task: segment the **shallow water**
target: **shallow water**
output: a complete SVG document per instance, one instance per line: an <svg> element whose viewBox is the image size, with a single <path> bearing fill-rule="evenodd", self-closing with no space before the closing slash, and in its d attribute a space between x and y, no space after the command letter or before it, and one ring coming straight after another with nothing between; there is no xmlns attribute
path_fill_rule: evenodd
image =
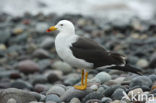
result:
<svg viewBox="0 0 156 103"><path fill-rule="evenodd" d="M52 12L54 12L58 14L70 13L74 14L78 14L89 15L99 17L106 17L110 19L114 19L124 17L122 16L126 16L128 18L135 17L133 16L138 17L145 20L149 20L149 19L153 18L155 10L154 6L156 3L156 1L154 0L98 0L98 3L97 0L0 0L0 8L1 6L0 12L5 12L15 16L20 15L27 11L33 14L37 14L38 12L42 12L46 14L48 14Z"/></svg>

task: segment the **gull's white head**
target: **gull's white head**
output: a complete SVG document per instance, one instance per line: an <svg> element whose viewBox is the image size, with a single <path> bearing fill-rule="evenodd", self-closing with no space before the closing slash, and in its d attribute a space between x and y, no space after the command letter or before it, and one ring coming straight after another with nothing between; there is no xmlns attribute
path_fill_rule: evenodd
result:
<svg viewBox="0 0 156 103"><path fill-rule="evenodd" d="M58 22L55 26L51 26L47 31L48 32L58 30L59 32L63 32L66 33L64 32L69 33L75 33L75 29L73 23L67 20L62 20Z"/></svg>

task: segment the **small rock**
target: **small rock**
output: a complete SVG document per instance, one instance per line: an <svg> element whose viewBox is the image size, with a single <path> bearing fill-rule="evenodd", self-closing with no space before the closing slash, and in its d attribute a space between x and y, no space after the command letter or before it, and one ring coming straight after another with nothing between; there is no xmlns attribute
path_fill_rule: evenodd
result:
<svg viewBox="0 0 156 103"><path fill-rule="evenodd" d="M120 100L115 100L111 102L109 103L121 103Z"/></svg>
<svg viewBox="0 0 156 103"><path fill-rule="evenodd" d="M7 88L9 89L4 89L0 90L0 103L7 103L10 98L14 98L15 99L17 103L28 103L32 101L37 101L36 97L34 95L33 96L31 92L18 89L12 88Z"/></svg>
<svg viewBox="0 0 156 103"><path fill-rule="evenodd" d="M18 35L14 38L12 38L10 42L13 43L22 43L27 41L28 35L27 33L23 33L22 35Z"/></svg>
<svg viewBox="0 0 156 103"><path fill-rule="evenodd" d="M149 62L145 59L141 59L137 62L137 66L142 67L140 68L144 68L148 66L149 64Z"/></svg>
<svg viewBox="0 0 156 103"><path fill-rule="evenodd" d="M101 72L99 73L94 77L98 79L99 79L101 83L107 82L107 81L111 80L111 76L107 73L105 72Z"/></svg>
<svg viewBox="0 0 156 103"><path fill-rule="evenodd" d="M129 86L131 87L129 88L132 88L136 86L141 87L141 88L144 87L151 88L152 84L152 82L150 78L146 76L138 76L134 78L133 77L132 81L131 81ZM146 82L145 83L145 81L146 81Z"/></svg>
<svg viewBox="0 0 156 103"><path fill-rule="evenodd" d="M13 72L10 74L10 78L13 79L17 79L22 77L21 73L17 72Z"/></svg>
<svg viewBox="0 0 156 103"><path fill-rule="evenodd" d="M89 82L97 83L101 83L101 81L97 78L93 77L95 78L90 79Z"/></svg>
<svg viewBox="0 0 156 103"><path fill-rule="evenodd" d="M108 103L112 102L112 99L108 97L103 97L101 101L103 102L101 103Z"/></svg>
<svg viewBox="0 0 156 103"><path fill-rule="evenodd" d="M32 89L32 85L28 82L21 80L16 80L18 81L13 81L15 82L11 83L11 87L13 88L24 89Z"/></svg>
<svg viewBox="0 0 156 103"><path fill-rule="evenodd" d="M20 78L21 76L19 72L15 70L11 70L7 71L1 71L0 74L0 79L3 78L9 78L9 77L13 79Z"/></svg>
<svg viewBox="0 0 156 103"><path fill-rule="evenodd" d="M152 74L154 75L149 75L149 78L153 81L151 82L155 82L156 80L156 75Z"/></svg>
<svg viewBox="0 0 156 103"><path fill-rule="evenodd" d="M48 74L47 78L48 82L53 83L59 80L60 80L59 74L58 76L56 73L51 72L51 73Z"/></svg>
<svg viewBox="0 0 156 103"><path fill-rule="evenodd" d="M104 95L108 97L110 97L114 92L117 88L120 88L120 85L114 85L110 87L105 90Z"/></svg>
<svg viewBox="0 0 156 103"><path fill-rule="evenodd" d="M0 44L0 50L4 51L5 50L7 49L5 45L4 44Z"/></svg>
<svg viewBox="0 0 156 103"><path fill-rule="evenodd" d="M10 83L11 85L10 81L11 83L10 79L4 78L6 79L1 79L0 82L0 88L5 89L6 88L10 88Z"/></svg>
<svg viewBox="0 0 156 103"><path fill-rule="evenodd" d="M50 49L54 47L54 39L52 37L48 37L46 38L41 42L40 47L46 49Z"/></svg>
<svg viewBox="0 0 156 103"><path fill-rule="evenodd" d="M39 58L39 59L48 58L50 57L50 55L46 50L42 49L38 49L34 51L33 56Z"/></svg>
<svg viewBox="0 0 156 103"><path fill-rule="evenodd" d="M91 86L90 89L94 90L94 91L98 89L98 86L94 84L94 85Z"/></svg>
<svg viewBox="0 0 156 103"><path fill-rule="evenodd" d="M31 82L33 85L38 84L43 84L48 83L47 78L46 76L42 75L33 75L31 76L30 76L29 80L30 78Z"/></svg>
<svg viewBox="0 0 156 103"><path fill-rule="evenodd" d="M9 30L2 31L1 29L0 34L0 43L4 43L8 41L11 36L11 32L10 34Z"/></svg>
<svg viewBox="0 0 156 103"><path fill-rule="evenodd" d="M150 63L149 66L151 68L156 68L156 53L153 53L151 57Z"/></svg>
<svg viewBox="0 0 156 103"><path fill-rule="evenodd" d="M138 39L140 35L136 33L134 33L130 36L133 37L131 38Z"/></svg>
<svg viewBox="0 0 156 103"><path fill-rule="evenodd" d="M37 72L39 71L39 66L34 62L30 60L26 60L19 62L17 66L17 70L18 69L22 72L27 74Z"/></svg>
<svg viewBox="0 0 156 103"><path fill-rule="evenodd" d="M15 35L20 34L23 32L23 29L21 28L17 28L13 29L13 34L17 34Z"/></svg>
<svg viewBox="0 0 156 103"><path fill-rule="evenodd" d="M34 87L34 91L38 92L39 93L43 92L49 89L48 88L46 85L42 84L36 84Z"/></svg>
<svg viewBox="0 0 156 103"><path fill-rule="evenodd" d="M65 89L62 87L58 85L56 85L52 87L47 91L46 95L47 93L47 95L51 94L55 94L59 96L61 96L65 93Z"/></svg>
<svg viewBox="0 0 156 103"><path fill-rule="evenodd" d="M123 95L124 89L120 88L119 88L115 90L111 97L112 97L113 100L121 100L124 95L124 93Z"/></svg>
<svg viewBox="0 0 156 103"><path fill-rule="evenodd" d="M136 65L137 61L139 61L139 58L135 56L129 56L128 59L129 63L133 65Z"/></svg>
<svg viewBox="0 0 156 103"><path fill-rule="evenodd" d="M102 103L100 100L96 99L91 99L89 100L88 100L84 103Z"/></svg>
<svg viewBox="0 0 156 103"><path fill-rule="evenodd" d="M14 98L10 98L7 102L8 103L17 103L15 99Z"/></svg>
<svg viewBox="0 0 156 103"><path fill-rule="evenodd" d="M152 90L156 89L156 82L154 82L151 89Z"/></svg>
<svg viewBox="0 0 156 103"><path fill-rule="evenodd" d="M43 60L39 60L38 64L41 70L41 71L45 71L45 69L50 68L51 64L51 59L41 59Z"/></svg>
<svg viewBox="0 0 156 103"><path fill-rule="evenodd" d="M46 97L46 96L36 92L31 92L31 96L32 94L37 100L38 101L44 101Z"/></svg>
<svg viewBox="0 0 156 103"><path fill-rule="evenodd" d="M84 103L91 99L95 99L102 100L100 99L104 96L102 94L95 92L91 92L93 93L90 93L83 98L83 101Z"/></svg>
<svg viewBox="0 0 156 103"><path fill-rule="evenodd" d="M82 98L87 95L87 94L91 92L89 89L83 90L85 91L78 90L73 87L71 87L61 96L61 100L67 102L69 102L72 98L76 97L74 98Z"/></svg>
<svg viewBox="0 0 156 103"><path fill-rule="evenodd" d="M70 102L71 103L81 103L81 101L77 98L72 98Z"/></svg>
<svg viewBox="0 0 156 103"><path fill-rule="evenodd" d="M49 26L46 24L48 23L44 23L40 22L42 23L37 23L36 27L36 31L41 32L45 32Z"/></svg>
<svg viewBox="0 0 156 103"><path fill-rule="evenodd" d="M61 99L55 94L49 94L51 95L47 95L46 98L46 102L51 101L58 103L62 102L61 101Z"/></svg>
<svg viewBox="0 0 156 103"><path fill-rule="evenodd" d="M124 81L125 77L119 77L113 80L110 80L110 82L112 82L114 84L120 84ZM109 81L108 80L108 82L109 82ZM108 84L108 83L107 82L107 84Z"/></svg>
<svg viewBox="0 0 156 103"><path fill-rule="evenodd" d="M31 103L43 103L43 102L31 101L33 102L28 102Z"/></svg>
<svg viewBox="0 0 156 103"><path fill-rule="evenodd" d="M72 67L68 64L64 62L60 61L57 61L53 63L52 67L57 70L60 70L65 74L71 73L72 69Z"/></svg>
<svg viewBox="0 0 156 103"><path fill-rule="evenodd" d="M45 103L57 103L53 101L52 101L48 101ZM63 101L63 103L64 103L64 102Z"/></svg>
<svg viewBox="0 0 156 103"><path fill-rule="evenodd" d="M106 87L99 87L97 91L99 93L104 94L105 90L109 88L109 87L104 88Z"/></svg>
<svg viewBox="0 0 156 103"><path fill-rule="evenodd" d="M77 81L78 83L81 78L80 75L79 75L75 73L72 73L70 74L65 78L64 83L67 85L73 85L77 83Z"/></svg>
<svg viewBox="0 0 156 103"><path fill-rule="evenodd" d="M132 90L128 92L128 95L130 98L134 95L139 95L143 93L143 90L141 88L137 88L137 89Z"/></svg>

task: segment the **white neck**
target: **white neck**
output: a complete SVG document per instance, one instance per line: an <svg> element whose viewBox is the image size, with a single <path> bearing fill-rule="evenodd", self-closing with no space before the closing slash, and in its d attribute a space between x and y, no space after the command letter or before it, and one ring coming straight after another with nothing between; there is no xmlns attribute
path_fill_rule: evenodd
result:
<svg viewBox="0 0 156 103"><path fill-rule="evenodd" d="M69 29L65 30L65 29L59 32L62 34L67 34L74 35L75 34L75 30L74 29L72 30L67 30Z"/></svg>

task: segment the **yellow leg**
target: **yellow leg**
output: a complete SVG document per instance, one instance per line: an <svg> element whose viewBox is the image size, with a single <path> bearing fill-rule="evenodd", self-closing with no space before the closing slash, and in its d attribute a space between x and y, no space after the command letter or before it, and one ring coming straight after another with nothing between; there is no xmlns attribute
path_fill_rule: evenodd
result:
<svg viewBox="0 0 156 103"><path fill-rule="evenodd" d="M84 77L84 68L82 71L81 84L80 86L78 85L73 86L75 87L75 89L81 90L85 90L87 88L87 84L88 72L86 72L85 77L85 83L83 83Z"/></svg>
<svg viewBox="0 0 156 103"><path fill-rule="evenodd" d="M84 85L84 69L82 69L81 80L81 85Z"/></svg>
<svg viewBox="0 0 156 103"><path fill-rule="evenodd" d="M87 82L88 76L88 72L86 72L85 77L85 86L84 84L85 88L87 88Z"/></svg>

